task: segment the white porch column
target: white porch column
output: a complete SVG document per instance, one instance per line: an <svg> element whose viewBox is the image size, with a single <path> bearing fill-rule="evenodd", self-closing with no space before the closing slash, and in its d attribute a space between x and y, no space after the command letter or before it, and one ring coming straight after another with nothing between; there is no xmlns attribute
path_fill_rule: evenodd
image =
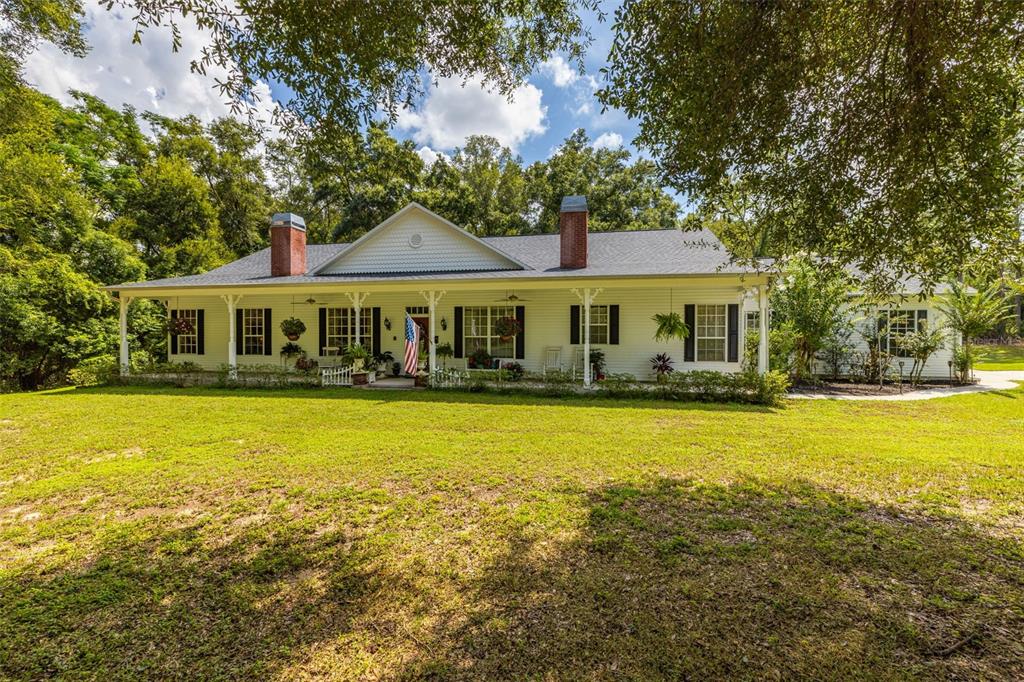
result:
<svg viewBox="0 0 1024 682"><path fill-rule="evenodd" d="M242 295L222 295L221 298L227 304L229 323L228 356L229 374L230 378L237 378L237 370L236 335L240 332L236 328L236 310L237 304L241 299Z"/></svg>
<svg viewBox="0 0 1024 682"><path fill-rule="evenodd" d="M119 298L120 311L119 312L119 329L120 341L119 354L120 376L126 376L129 374L130 363L129 346L127 334L127 316L128 306L132 298L121 294Z"/></svg>
<svg viewBox="0 0 1024 682"><path fill-rule="evenodd" d="M355 345L361 345L361 310L364 302L369 292L359 293L361 292L347 293L346 294L352 304L355 316L354 327L354 331Z"/></svg>
<svg viewBox="0 0 1024 682"><path fill-rule="evenodd" d="M429 315L428 346L429 350L428 373L432 379L436 369L436 345L435 341L436 333L436 306L447 291L438 291L431 290L426 292L420 291L421 296L423 296L428 305Z"/></svg>
<svg viewBox="0 0 1024 682"><path fill-rule="evenodd" d="M603 290L600 288L594 289L586 288L582 290L573 288L572 291L581 301L583 305L583 322L584 332L583 336L584 342L583 356L584 364L584 387L590 387L592 383L592 369L590 361L590 338L591 306L595 298Z"/></svg>
<svg viewBox="0 0 1024 682"><path fill-rule="evenodd" d="M768 297L767 285L758 286L759 319L758 371L762 375L769 371L769 320Z"/></svg>

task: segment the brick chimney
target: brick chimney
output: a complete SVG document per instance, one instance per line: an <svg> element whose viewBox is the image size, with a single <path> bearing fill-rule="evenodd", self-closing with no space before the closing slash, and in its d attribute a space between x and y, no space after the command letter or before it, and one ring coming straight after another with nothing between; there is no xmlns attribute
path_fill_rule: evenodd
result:
<svg viewBox="0 0 1024 682"><path fill-rule="evenodd" d="M271 277L302 275L306 273L306 230L304 220L301 216L290 213L277 213L272 217L271 232Z"/></svg>
<svg viewBox="0 0 1024 682"><path fill-rule="evenodd" d="M560 230L560 267L567 269L578 269L587 267L588 210L585 196L567 196L562 199L560 210L559 224Z"/></svg>

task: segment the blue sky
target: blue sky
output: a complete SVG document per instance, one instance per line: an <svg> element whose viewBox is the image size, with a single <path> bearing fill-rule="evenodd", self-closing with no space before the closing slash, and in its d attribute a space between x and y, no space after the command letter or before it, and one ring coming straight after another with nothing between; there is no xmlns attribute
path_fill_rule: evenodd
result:
<svg viewBox="0 0 1024 682"><path fill-rule="evenodd" d="M552 56L515 92L511 102L498 93L485 91L472 79L464 88L460 81L444 81L430 89L414 111L403 112L393 131L397 137L413 140L423 157L428 160L438 153L449 153L470 134L490 134L517 151L527 163L546 158L576 127L584 127L597 146L630 145L638 127L617 110L603 113L593 93L611 41L610 20L600 24L592 15L587 20L595 39L585 58L585 73L579 75L560 54ZM188 21L181 22L183 46L179 53L171 52L169 31L149 30L141 45L131 45L132 24L127 13L106 11L94 0L86 0L87 38L92 48L84 60L63 54L51 46L43 45L26 61L26 78L39 89L66 102L68 89L78 89L97 95L116 108L128 103L140 111L148 110L171 116L194 114L205 121L230 113L228 107L213 87L217 73L201 76L189 72L189 61L197 55L205 42L202 34ZM262 85L263 109L273 107L274 84Z"/></svg>

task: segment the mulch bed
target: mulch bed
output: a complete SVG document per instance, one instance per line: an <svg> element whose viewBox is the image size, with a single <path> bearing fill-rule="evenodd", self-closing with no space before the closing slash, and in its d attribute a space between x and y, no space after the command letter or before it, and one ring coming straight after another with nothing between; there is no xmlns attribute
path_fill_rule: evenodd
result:
<svg viewBox="0 0 1024 682"><path fill-rule="evenodd" d="M938 388L947 388L951 385L947 382L939 383L923 383L915 387L907 383L903 384L901 389L899 385L887 383L880 388L878 384L869 384L846 382L823 382L819 384L804 384L793 386L789 392L793 394L821 394L841 396L845 395L860 396L895 395L925 391Z"/></svg>

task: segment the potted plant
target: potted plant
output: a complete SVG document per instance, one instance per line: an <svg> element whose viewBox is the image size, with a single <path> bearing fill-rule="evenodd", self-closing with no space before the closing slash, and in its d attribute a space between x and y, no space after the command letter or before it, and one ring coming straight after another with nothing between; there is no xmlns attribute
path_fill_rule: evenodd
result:
<svg viewBox="0 0 1024 682"><path fill-rule="evenodd" d="M652 370L655 372L658 383L665 383L669 374L674 372L673 361L667 353L659 353L650 359L652 366Z"/></svg>
<svg viewBox="0 0 1024 682"><path fill-rule="evenodd" d="M429 385L429 375L426 367L429 361L429 353L425 350L420 349L417 357L418 363L418 368L414 378L414 386L419 387L425 387Z"/></svg>
<svg viewBox="0 0 1024 682"><path fill-rule="evenodd" d="M442 359L442 366L446 369L446 359L454 357L454 349L450 343L446 343L436 346L436 355Z"/></svg>
<svg viewBox="0 0 1024 682"><path fill-rule="evenodd" d="M296 370L309 373L317 369L318 365L317 360L308 358L304 355L296 359L295 366Z"/></svg>
<svg viewBox="0 0 1024 682"><path fill-rule="evenodd" d="M467 357L467 364L470 369L487 369L491 368L491 355L483 348L477 348Z"/></svg>
<svg viewBox="0 0 1024 682"><path fill-rule="evenodd" d="M304 349L296 343L292 342L288 342L282 346L279 352L281 357L288 360L305 354Z"/></svg>
<svg viewBox="0 0 1024 682"><path fill-rule="evenodd" d="M689 329L680 314L675 312L661 314L656 314L651 318L657 325L654 337L656 341L662 341L667 342L673 339L684 340L689 337Z"/></svg>
<svg viewBox="0 0 1024 682"><path fill-rule="evenodd" d="M394 377L398 377L400 373L402 367L400 362L394 361L391 366L392 374Z"/></svg>
<svg viewBox="0 0 1024 682"><path fill-rule="evenodd" d="M299 318L292 317L282 321L280 325L281 330L290 341L297 341L306 330L306 326Z"/></svg>
<svg viewBox="0 0 1024 682"><path fill-rule="evenodd" d="M386 371L386 368L394 361L394 357L391 351L384 351L380 353L373 354L372 359L372 366L376 369Z"/></svg>
<svg viewBox="0 0 1024 682"><path fill-rule="evenodd" d="M595 379L599 381L605 379L605 354L603 350L599 349L592 349L590 352L590 363L595 376Z"/></svg>
<svg viewBox="0 0 1024 682"><path fill-rule="evenodd" d="M367 362L372 360L372 355L368 349L358 343L356 344L351 344L345 348L343 355L344 360L352 364L353 372L358 372L362 371Z"/></svg>
<svg viewBox="0 0 1024 682"><path fill-rule="evenodd" d="M192 334L194 331L194 326L189 319L182 317L168 318L166 325L167 332L172 336Z"/></svg>
<svg viewBox="0 0 1024 682"><path fill-rule="evenodd" d="M494 331L503 341L507 341L515 337L522 330L518 320L514 317L507 316L500 318L495 322Z"/></svg>

